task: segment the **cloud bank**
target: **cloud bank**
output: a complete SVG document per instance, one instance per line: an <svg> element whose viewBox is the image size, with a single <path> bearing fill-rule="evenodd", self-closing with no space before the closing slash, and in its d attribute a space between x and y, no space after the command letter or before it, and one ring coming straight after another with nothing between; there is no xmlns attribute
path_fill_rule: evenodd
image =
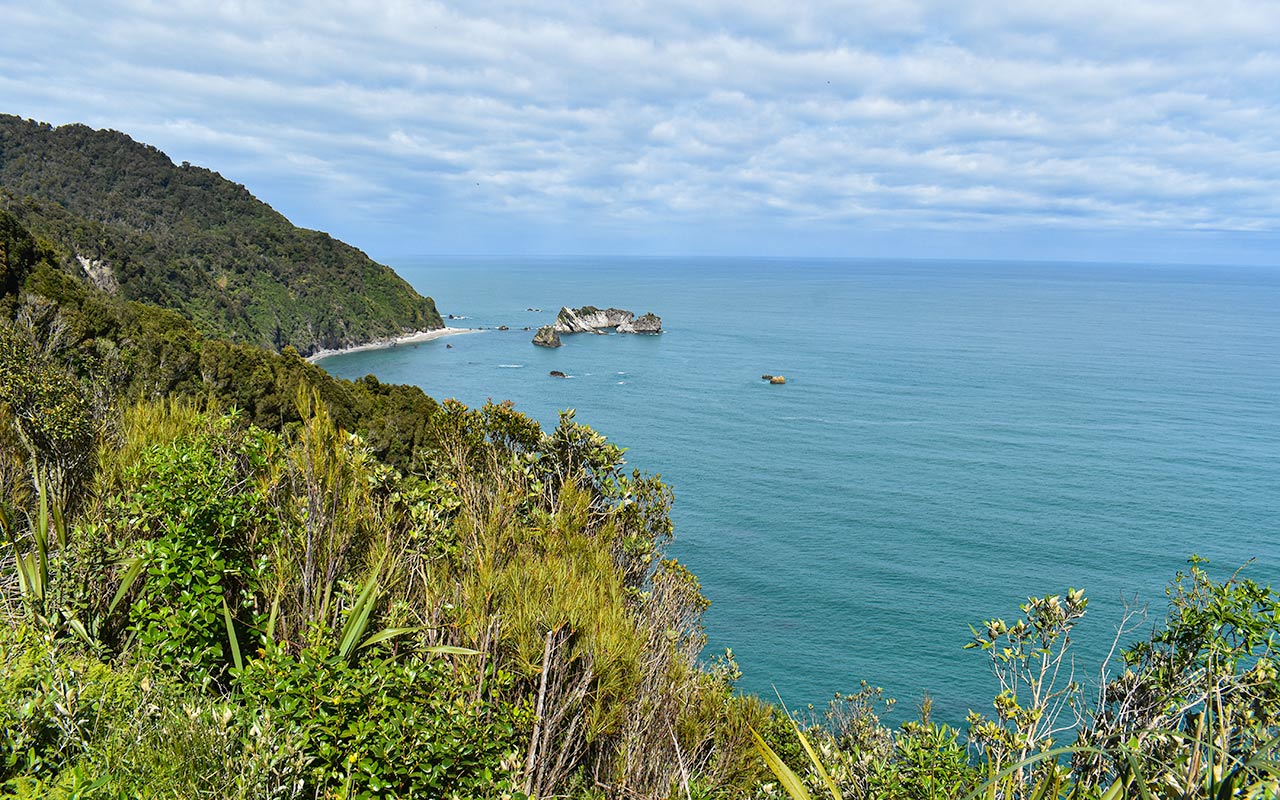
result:
<svg viewBox="0 0 1280 800"><path fill-rule="evenodd" d="M0 110L48 121L114 128L243 183L301 225L325 229L375 252L588 252L1161 258L1270 261L1280 241L1280 8L1270 1L1224 0L1211 9L1187 0L956 3L915 0L558 3L318 0L274 3L125 0L23 4L0 0Z"/></svg>

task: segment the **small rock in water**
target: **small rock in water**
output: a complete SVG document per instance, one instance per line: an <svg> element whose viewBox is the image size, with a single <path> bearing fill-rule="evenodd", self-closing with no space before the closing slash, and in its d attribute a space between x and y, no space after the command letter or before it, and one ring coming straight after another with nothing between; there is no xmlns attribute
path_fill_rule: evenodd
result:
<svg viewBox="0 0 1280 800"><path fill-rule="evenodd" d="M767 381L771 381L774 376L770 374L763 374L761 377L762 380Z"/></svg>
<svg viewBox="0 0 1280 800"><path fill-rule="evenodd" d="M497 330L501 331L505 331L509 330L509 327L505 325L502 325L498 326Z"/></svg>
<svg viewBox="0 0 1280 800"><path fill-rule="evenodd" d="M446 344L446 349L452 349L454 345L450 344Z"/></svg>
<svg viewBox="0 0 1280 800"><path fill-rule="evenodd" d="M770 383L775 385L786 384L786 377L779 375L775 376L771 376L769 380Z"/></svg>
<svg viewBox="0 0 1280 800"><path fill-rule="evenodd" d="M533 339L533 344L545 347L558 347L562 346L559 334L552 326L544 326L537 331Z"/></svg>
<svg viewBox="0 0 1280 800"><path fill-rule="evenodd" d="M565 378L568 376L564 372L557 370L553 370L548 374L552 377L557 378Z"/></svg>

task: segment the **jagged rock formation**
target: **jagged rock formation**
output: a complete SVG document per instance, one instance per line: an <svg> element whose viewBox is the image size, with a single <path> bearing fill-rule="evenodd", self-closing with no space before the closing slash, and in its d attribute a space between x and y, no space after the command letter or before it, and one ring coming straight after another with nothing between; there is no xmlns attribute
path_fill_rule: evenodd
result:
<svg viewBox="0 0 1280 800"><path fill-rule="evenodd" d="M616 308L600 309L593 306L585 306L580 308L573 309L562 307L553 326L558 333L603 333L605 329L614 329L623 324L630 323L634 317L631 312Z"/></svg>
<svg viewBox="0 0 1280 800"><path fill-rule="evenodd" d="M586 306L574 309L562 307L553 326L556 332L569 334L586 332L602 334L609 328L621 333L638 333L655 334L661 332L661 318L651 313L646 313L637 319L633 312L616 308L600 309L593 306Z"/></svg>
<svg viewBox="0 0 1280 800"><path fill-rule="evenodd" d="M553 348L563 346L558 331L552 326L542 326L537 332L533 338L533 344L540 346Z"/></svg>
<svg viewBox="0 0 1280 800"><path fill-rule="evenodd" d="M592 305L577 308L562 307L553 325L540 328L532 341L536 346L557 347L562 345L559 334L590 333L605 334L610 328L619 333L646 334L657 334L662 332L660 317L651 313L646 313L637 318L633 312L616 308L600 309Z"/></svg>
<svg viewBox="0 0 1280 800"><path fill-rule="evenodd" d="M652 334L657 334L662 332L661 325L661 318L651 313L645 313L630 323L621 325L617 327L617 331L621 333Z"/></svg>

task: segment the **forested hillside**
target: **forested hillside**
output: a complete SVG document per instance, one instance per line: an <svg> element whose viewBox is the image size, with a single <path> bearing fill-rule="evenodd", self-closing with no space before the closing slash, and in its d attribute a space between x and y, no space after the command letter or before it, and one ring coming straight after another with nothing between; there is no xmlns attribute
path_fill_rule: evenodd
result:
<svg viewBox="0 0 1280 800"><path fill-rule="evenodd" d="M163 153L115 131L97 131L82 125L53 126L0 114L0 205L34 234L58 245L66 264L99 287L118 296L179 311L205 333L277 350L290 345L304 354L443 325L432 299L421 297L389 268L374 262L361 252L323 233L300 229L238 185L205 168L175 164Z"/></svg>

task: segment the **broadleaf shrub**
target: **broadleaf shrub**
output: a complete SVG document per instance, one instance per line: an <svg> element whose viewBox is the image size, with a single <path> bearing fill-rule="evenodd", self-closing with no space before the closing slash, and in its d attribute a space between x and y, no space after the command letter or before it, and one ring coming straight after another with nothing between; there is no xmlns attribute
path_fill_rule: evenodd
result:
<svg viewBox="0 0 1280 800"><path fill-rule="evenodd" d="M313 758L307 772L307 795L361 798L510 796L516 789L519 755L530 724L528 710L478 701L445 661L427 656L398 659L375 656L353 664L336 656L332 647L322 644L304 649L295 656L275 647L248 664L236 681L245 703L267 716Z"/></svg>

